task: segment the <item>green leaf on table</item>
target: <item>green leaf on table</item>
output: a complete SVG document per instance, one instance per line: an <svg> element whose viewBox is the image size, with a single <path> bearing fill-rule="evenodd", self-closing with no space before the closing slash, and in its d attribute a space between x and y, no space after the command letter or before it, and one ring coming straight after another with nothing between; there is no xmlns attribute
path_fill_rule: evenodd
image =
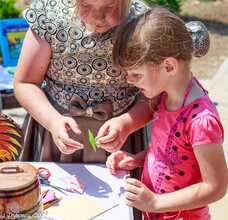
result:
<svg viewBox="0 0 228 220"><path fill-rule="evenodd" d="M96 152L96 150L98 147L96 144L96 140L93 135L90 129L88 129L89 139L89 141L94 151Z"/></svg>

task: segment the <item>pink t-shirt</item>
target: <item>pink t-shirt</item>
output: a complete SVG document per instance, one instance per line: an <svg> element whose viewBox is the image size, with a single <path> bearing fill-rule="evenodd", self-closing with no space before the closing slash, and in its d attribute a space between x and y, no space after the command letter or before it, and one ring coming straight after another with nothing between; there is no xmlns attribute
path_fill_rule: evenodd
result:
<svg viewBox="0 0 228 220"><path fill-rule="evenodd" d="M164 93L158 108L155 119L152 125L151 140L150 146L148 150L144 166L142 178L142 182L154 192L159 194L172 192L202 181L199 166L193 151L193 148L196 146L220 142L222 143L224 138L224 133L222 125L220 121L218 113L214 105L209 98L207 94L203 97L199 98L193 102L176 111L168 112L165 107L165 100L166 94ZM161 219L162 214L154 213L147 213L146 219ZM175 215L175 213L163 214L170 216ZM202 210L209 210L205 206Z"/></svg>

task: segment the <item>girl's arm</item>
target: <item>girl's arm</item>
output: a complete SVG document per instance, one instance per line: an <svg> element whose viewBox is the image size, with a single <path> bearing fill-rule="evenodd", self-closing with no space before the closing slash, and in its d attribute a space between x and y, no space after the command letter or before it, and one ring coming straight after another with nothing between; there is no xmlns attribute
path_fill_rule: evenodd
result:
<svg viewBox="0 0 228 220"><path fill-rule="evenodd" d="M136 180L132 179L127 179L129 185L126 188L128 192L126 195L126 200L128 205L134 206L142 210L156 212L164 212L182 210L186 210L198 208L207 205L220 199L224 196L227 190L228 184L228 174L227 167L222 146L222 144L218 143L200 146L194 148L194 152L198 161L201 173L202 178L202 182L195 184L175 192L157 195L152 192L144 185ZM133 203L127 199L133 199L132 194L134 191L134 198Z"/></svg>
<svg viewBox="0 0 228 220"><path fill-rule="evenodd" d="M139 99L133 107L127 112L121 115L120 118L122 120L125 122L125 129L127 129L129 133L132 133L139 129L143 127L153 119L153 111L151 101L144 96L142 95L141 94Z"/></svg>
<svg viewBox="0 0 228 220"><path fill-rule="evenodd" d="M216 201L222 198L225 194L227 190L228 184L228 174L226 162L224 155L222 144L218 143L195 147L194 152L200 168L202 178L202 182L193 185L175 192L166 194L159 196L159 199L157 200L156 209L161 212L163 211L184 210L198 208L207 205Z"/></svg>
<svg viewBox="0 0 228 220"><path fill-rule="evenodd" d="M58 113L55 109L50 103L41 88L42 83L51 59L51 49L49 44L45 41L40 38L33 30L29 29L26 34L15 74L14 81L14 91L19 102L31 115L38 122L44 127L52 133L56 140L60 138L56 143L58 147L63 147L69 146L68 151L65 149L65 153L69 153L76 149L75 147L82 146L68 137L66 130L66 126L70 127L76 133L80 133L79 129L77 125L72 118L63 117L60 113ZM75 146L70 149L70 146Z"/></svg>

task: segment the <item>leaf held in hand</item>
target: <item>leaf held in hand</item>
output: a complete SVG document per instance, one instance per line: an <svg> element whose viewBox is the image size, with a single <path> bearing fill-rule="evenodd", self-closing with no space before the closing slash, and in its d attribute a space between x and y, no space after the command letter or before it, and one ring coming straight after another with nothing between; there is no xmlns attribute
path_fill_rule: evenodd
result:
<svg viewBox="0 0 228 220"><path fill-rule="evenodd" d="M89 141L94 151L96 152L96 150L98 147L96 144L96 140L93 135L90 129L88 129L89 139Z"/></svg>

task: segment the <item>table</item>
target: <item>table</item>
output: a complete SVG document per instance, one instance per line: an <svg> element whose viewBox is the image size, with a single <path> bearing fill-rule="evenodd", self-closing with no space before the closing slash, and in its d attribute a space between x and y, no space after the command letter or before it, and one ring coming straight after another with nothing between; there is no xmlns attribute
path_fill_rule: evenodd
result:
<svg viewBox="0 0 228 220"><path fill-rule="evenodd" d="M68 163L37 162L29 162L37 168L40 167L45 167L49 169L51 173L50 181L53 184L62 186L58 182L59 177L69 175L75 175L84 183L85 187L85 193L90 196L95 198L98 203L103 207L106 208L110 207L114 204L118 203L119 205L96 217L91 219L98 220L113 220L120 219L129 220L133 220L133 209L125 204L123 200L124 187L124 176L129 172L123 171L114 176L110 174L110 173L104 164L82 164L76 163L72 164ZM78 197L83 195L75 193L68 193L71 195L69 197L63 194L60 196L63 198L60 203L64 201L73 197ZM62 192L56 192L56 194L61 193Z"/></svg>

